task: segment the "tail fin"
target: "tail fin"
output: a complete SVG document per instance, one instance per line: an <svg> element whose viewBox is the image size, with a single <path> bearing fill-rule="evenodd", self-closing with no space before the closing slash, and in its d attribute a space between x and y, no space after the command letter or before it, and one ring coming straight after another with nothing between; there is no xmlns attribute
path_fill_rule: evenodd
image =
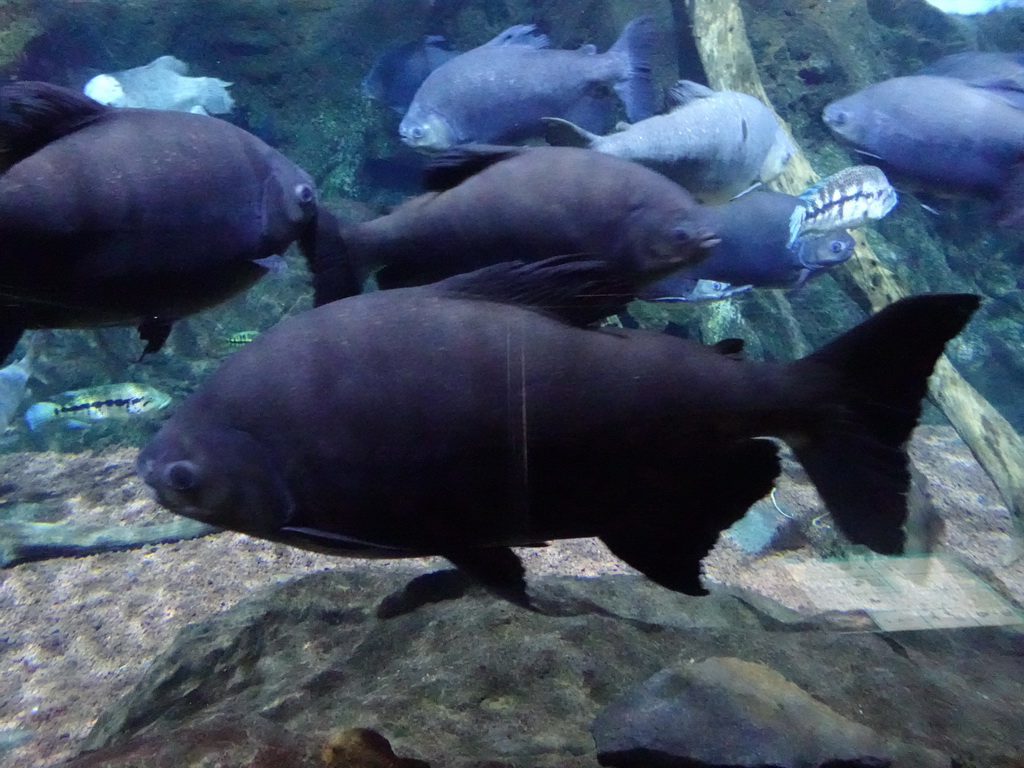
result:
<svg viewBox="0 0 1024 768"><path fill-rule="evenodd" d="M906 517L910 475L905 445L919 418L930 375L947 342L959 333L979 305L979 297L970 294L937 294L912 297L896 302L794 365L794 369L806 368L808 377L818 375L823 367L837 380L842 413L806 440L794 445L794 451L820 493L840 529L851 540L884 554L902 553L905 539L902 527Z"/></svg>
<svg viewBox="0 0 1024 768"><path fill-rule="evenodd" d="M322 203L317 209L315 216L299 240L299 247L305 258L312 276L314 292L314 307L361 293L361 283L351 262L347 248L341 234L341 226L333 214Z"/></svg>
<svg viewBox="0 0 1024 768"><path fill-rule="evenodd" d="M628 62L627 77L613 87L624 104L629 122L635 122L649 117L656 113L656 97L651 68L651 59L655 44L656 21L651 16L643 16L634 19L626 25L617 41L610 47L609 52L625 54Z"/></svg>
<svg viewBox="0 0 1024 768"><path fill-rule="evenodd" d="M28 408L24 414L24 418L29 429L33 431L37 430L41 424L50 422L57 418L60 411L60 406L52 402L37 402Z"/></svg>

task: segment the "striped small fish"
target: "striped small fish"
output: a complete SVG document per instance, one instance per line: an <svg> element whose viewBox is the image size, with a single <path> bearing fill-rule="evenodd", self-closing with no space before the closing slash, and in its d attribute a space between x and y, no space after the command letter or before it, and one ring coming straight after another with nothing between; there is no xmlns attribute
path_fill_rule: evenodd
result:
<svg viewBox="0 0 1024 768"><path fill-rule="evenodd" d="M124 383L97 386L78 390L67 391L55 396L53 401L37 402L26 411L25 420L30 430L36 430L41 424L55 420L65 420L72 426L85 426L86 422L115 418L125 418L165 408L171 402L171 396L150 386L128 382Z"/></svg>
<svg viewBox="0 0 1024 768"><path fill-rule="evenodd" d="M249 343L259 335L260 331L254 330L246 330L234 333L226 337L225 342L231 347L239 347Z"/></svg>
<svg viewBox="0 0 1024 768"><path fill-rule="evenodd" d="M790 247L803 235L859 227L872 220L879 220L891 211L898 201L897 195L884 173L877 166L859 165L846 168L812 186L799 196L803 204L795 209L790 219Z"/></svg>

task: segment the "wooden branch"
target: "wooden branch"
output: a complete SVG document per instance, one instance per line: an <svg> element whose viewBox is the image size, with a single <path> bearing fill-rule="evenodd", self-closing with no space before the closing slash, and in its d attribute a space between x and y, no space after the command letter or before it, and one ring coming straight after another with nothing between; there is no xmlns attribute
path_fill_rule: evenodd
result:
<svg viewBox="0 0 1024 768"><path fill-rule="evenodd" d="M1011 424L942 356L930 381L930 397L944 412L996 485L1008 507L1020 522L1024 517L1024 441ZM695 40L711 87L717 90L736 90L756 96L771 108L771 104L762 84L747 37L743 15L737 0L674 0L674 5L681 3L689 7ZM908 294L908 290L875 254L859 232L854 232L857 250L845 266L875 311ZM771 185L789 194L798 194L819 179L799 147L783 175ZM789 131L785 121L779 118L780 123Z"/></svg>

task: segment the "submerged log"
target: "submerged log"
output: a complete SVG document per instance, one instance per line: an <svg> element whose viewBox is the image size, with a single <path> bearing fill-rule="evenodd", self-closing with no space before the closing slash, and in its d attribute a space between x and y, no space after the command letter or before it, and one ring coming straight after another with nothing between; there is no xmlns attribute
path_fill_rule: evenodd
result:
<svg viewBox="0 0 1024 768"><path fill-rule="evenodd" d="M1009 422L972 386L966 381L944 355L940 360L930 381L930 398L945 414L997 486L1007 506L1020 522L1024 521L1024 441ZM717 90L736 90L756 96L771 108L771 104L761 81L747 36L744 19L738 0L672 0L678 20L680 8L688 8L696 42L710 86ZM845 267L875 312L910 293L876 255L860 233L855 231L856 251ZM781 191L796 195L820 179L799 147L783 174L770 185ZM788 306L786 298L779 293L779 302ZM785 121L779 118L780 123L789 131Z"/></svg>

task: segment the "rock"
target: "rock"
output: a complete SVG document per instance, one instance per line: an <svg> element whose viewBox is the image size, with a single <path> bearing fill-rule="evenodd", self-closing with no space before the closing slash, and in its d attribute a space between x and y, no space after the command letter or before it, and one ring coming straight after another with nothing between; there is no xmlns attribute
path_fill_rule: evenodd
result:
<svg viewBox="0 0 1024 768"><path fill-rule="evenodd" d="M378 768L431 768L426 762L396 756L386 738L376 731L364 728L343 730L329 734L326 740L316 737L310 738L291 733L273 722L260 717L228 718L180 726L168 734L155 734L136 737L122 744L87 753L64 764L63 768L193 768L207 768L214 765L226 768Z"/></svg>
<svg viewBox="0 0 1024 768"><path fill-rule="evenodd" d="M637 688L620 696L599 714L592 728L600 764L620 768L651 768L657 766L731 768L771 766L775 768L805 768L842 765L851 768L880 768L884 766L949 767L949 760L932 751L893 745L874 731L835 712L768 667L732 658L714 657L698 663L660 671ZM906 761L893 759L897 753L907 754Z"/></svg>
<svg viewBox="0 0 1024 768"><path fill-rule="evenodd" d="M363 728L353 728L334 733L321 751L322 763L328 768L429 768L429 764L421 760L397 757L386 737L371 729Z"/></svg>
<svg viewBox="0 0 1024 768"><path fill-rule="evenodd" d="M168 733L142 735L123 743L81 755L63 764L61 768L135 768L140 765L149 768L206 768L212 765L233 768L323 768L319 742L299 738L277 725L261 718L215 718L209 721L185 724ZM351 763L351 768L378 768L373 764Z"/></svg>
<svg viewBox="0 0 1024 768"><path fill-rule="evenodd" d="M617 575L586 579L539 574L529 583L538 611L518 608L470 585L455 590L452 572L419 577L418 595L431 578L453 599L407 601L396 612L394 595L406 593L407 575L381 566L351 572L327 571L275 586L210 619L185 628L132 692L100 717L86 743L89 749L117 746L135 738L166 738L192 723L259 718L321 746L340 730L369 727L389 736L397 752L448 768L595 768L599 764L590 728L598 712L660 671L723 654L757 665L758 674L810 711L830 712L871 729L896 759L930 747L985 766L1024 751L1024 669L1021 633L1003 628L911 633L836 632L776 622L738 599L721 594L697 599L669 592L640 577ZM896 743L917 745L901 752Z"/></svg>

